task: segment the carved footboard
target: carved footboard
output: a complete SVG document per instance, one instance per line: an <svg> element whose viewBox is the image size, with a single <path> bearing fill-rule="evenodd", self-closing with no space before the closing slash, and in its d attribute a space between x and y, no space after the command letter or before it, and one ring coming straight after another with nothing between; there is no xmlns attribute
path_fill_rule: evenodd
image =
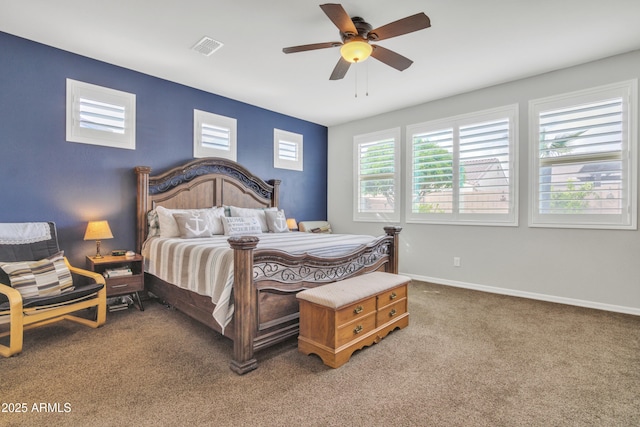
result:
<svg viewBox="0 0 640 427"><path fill-rule="evenodd" d="M385 236L353 253L337 258L324 258L307 255L294 255L275 250L255 250L259 239L251 236L230 238L229 242L234 251L234 323L233 327L234 357L229 367L238 374L243 374L257 368L257 361L253 356L255 351L296 335L298 331L298 305L295 295L299 291L374 271L398 272L398 237L401 227L385 227Z"/></svg>

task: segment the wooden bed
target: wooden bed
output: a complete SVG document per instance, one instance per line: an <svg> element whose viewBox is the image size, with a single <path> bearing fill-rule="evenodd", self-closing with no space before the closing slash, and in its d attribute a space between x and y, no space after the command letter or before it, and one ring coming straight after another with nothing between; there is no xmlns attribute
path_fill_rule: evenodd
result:
<svg viewBox="0 0 640 427"><path fill-rule="evenodd" d="M325 258L308 255L293 255L274 249L255 249L260 238L252 236L229 237L228 241L234 252L234 278L232 296L234 307L233 320L224 330L211 316L215 307L210 298L168 283L151 274L146 274L145 285L148 290L172 306L233 340L233 358L229 366L237 373L243 374L258 367L254 352L273 344L298 335L299 308L295 295L299 291L350 277L375 271L398 272L398 238L401 227L384 227L385 235L349 254L341 257ZM249 208L278 207L279 180L263 181L236 162L218 158L206 158L192 161L151 177L151 167L139 166L134 169L137 179L136 247L140 253L148 232L147 213L159 205L170 209L199 208L228 205Z"/></svg>

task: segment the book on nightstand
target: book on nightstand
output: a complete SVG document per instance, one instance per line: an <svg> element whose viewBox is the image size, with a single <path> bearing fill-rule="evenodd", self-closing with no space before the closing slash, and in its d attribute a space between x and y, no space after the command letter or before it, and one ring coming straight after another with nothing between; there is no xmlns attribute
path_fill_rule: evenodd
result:
<svg viewBox="0 0 640 427"><path fill-rule="evenodd" d="M133 274L131 269L128 267L122 267L124 268L107 269L103 272L103 276L106 278L112 278L116 277L129 276Z"/></svg>

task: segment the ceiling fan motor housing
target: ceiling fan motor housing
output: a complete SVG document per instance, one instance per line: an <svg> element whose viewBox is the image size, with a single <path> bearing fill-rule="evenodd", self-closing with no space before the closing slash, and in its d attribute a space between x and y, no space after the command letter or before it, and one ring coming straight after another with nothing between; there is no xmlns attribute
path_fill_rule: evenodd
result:
<svg viewBox="0 0 640 427"><path fill-rule="evenodd" d="M370 37L369 33L372 29L372 26L368 23L361 17L352 17L351 19L358 33L357 35L355 34L339 32L343 42L349 41L355 37L358 36L364 40L370 39L374 41L377 37L374 32L370 35L376 37Z"/></svg>

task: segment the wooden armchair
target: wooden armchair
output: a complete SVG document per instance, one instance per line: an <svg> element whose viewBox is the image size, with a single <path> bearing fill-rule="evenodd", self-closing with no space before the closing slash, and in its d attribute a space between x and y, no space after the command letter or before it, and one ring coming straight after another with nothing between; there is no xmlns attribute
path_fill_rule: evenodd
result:
<svg viewBox="0 0 640 427"><path fill-rule="evenodd" d="M66 319L95 328L104 324L106 320L106 290L104 278L99 274L71 266L58 247L56 228L53 222L38 223L0 224L0 339L8 336L9 346L0 344L0 355L7 357L20 353L23 345L23 331L35 327ZM80 316L78 311L95 307L95 313L88 313L93 316Z"/></svg>

